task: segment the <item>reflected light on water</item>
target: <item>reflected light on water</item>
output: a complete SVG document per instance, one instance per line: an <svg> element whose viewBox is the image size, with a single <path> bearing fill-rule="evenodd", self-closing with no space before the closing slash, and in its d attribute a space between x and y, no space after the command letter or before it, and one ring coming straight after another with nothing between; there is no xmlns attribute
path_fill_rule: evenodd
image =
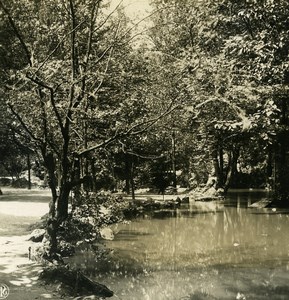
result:
<svg viewBox="0 0 289 300"><path fill-rule="evenodd" d="M114 299L150 299L154 300L169 299L236 299L238 294L251 299L288 299L281 297L289 291L289 244L288 240L289 232L289 216L286 211L282 212L263 209L253 209L247 208L248 204L262 198L264 194L252 193L242 194L232 194L222 203L193 203L176 210L159 211L145 215L129 223L111 226L115 234L115 240L106 242L107 247L113 249L106 263L96 263L94 256L88 253L83 253L74 259L74 263L78 265L85 260L86 271L96 278L100 277L115 293ZM198 293L202 293L212 298L197 298Z"/></svg>

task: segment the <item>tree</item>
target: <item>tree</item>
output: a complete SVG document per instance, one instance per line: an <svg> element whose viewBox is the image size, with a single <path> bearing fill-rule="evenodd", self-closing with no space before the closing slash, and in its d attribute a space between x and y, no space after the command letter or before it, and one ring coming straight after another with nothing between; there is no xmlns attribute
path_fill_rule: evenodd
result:
<svg viewBox="0 0 289 300"><path fill-rule="evenodd" d="M51 241L50 256L57 252L57 228L68 216L69 194L82 184L89 182L94 170L93 166L99 149L104 149L107 145L124 137L140 135L170 111L171 107L167 107L161 114L151 114L151 119L142 115L142 120L125 119L124 111L132 96L132 89L127 88L129 84L136 87L125 66L131 50L129 43L131 30L126 28L127 22L119 6L114 12L109 12L101 0L42 1L18 2L0 1L1 16L5 17L5 28L13 32L12 45L3 42L4 47L10 54L16 49L21 56L20 66L9 68L10 75L5 87L10 110L29 136L30 141L41 154L48 174L52 198L50 206L50 218L48 222L48 231ZM140 96L136 101L142 103L147 99Z"/></svg>
<svg viewBox="0 0 289 300"><path fill-rule="evenodd" d="M286 188L286 179L287 161L285 154L287 136L285 131L286 107L286 84L288 60L287 20L288 14L288 5L286 1L276 5L270 1L213 1L187 1L180 3L176 1L156 1L152 1L158 11L154 18L156 26L151 35L155 44L164 57L170 57L167 66L167 70L173 66L175 75L177 69L181 75L176 82L185 105L191 105L188 109L192 111L198 133L202 135L201 140L205 141L203 148L206 153L210 152L214 168L214 172L218 179L220 185L227 188L233 180L231 175L237 174L237 161L244 161L245 156L241 157L250 140L254 140L252 144L267 156L263 149L265 143L268 153L274 149L276 161L276 191L283 199L287 193ZM277 112L278 108L283 112L283 122ZM266 118L260 118L261 111L266 112ZM284 124L279 127L280 122Z"/></svg>
<svg viewBox="0 0 289 300"><path fill-rule="evenodd" d="M232 71L230 69L230 64L226 62L222 52L224 41L221 36L217 35L214 31L218 21L217 7L219 3L208 1L201 1L197 2L187 1L180 3L176 1L165 2L161 1L153 1L158 13L153 17L156 25L152 30L151 36L159 52L162 53L165 77L172 79L168 82L180 96L184 111L179 115L198 120L198 122L191 122L199 137L192 135L192 141L197 140L195 147L197 148L201 138L203 150L210 153L214 172L218 179L217 186L222 187L231 181L224 178L234 172L228 170L224 176L223 156L218 158L222 152L228 150L231 157L234 151L234 159L228 161L228 169L234 169L237 162L236 151L225 147L222 141L226 138L226 144L231 144L228 137L229 131L220 129L231 128L230 132L235 126L235 134L239 128L240 134L249 122L243 108L244 104L241 99L243 92L234 89L235 84L231 80ZM191 111L194 114L189 117L187 111Z"/></svg>
<svg viewBox="0 0 289 300"><path fill-rule="evenodd" d="M281 200L281 203L288 205L289 194L288 183L288 157L286 153L288 146L288 111L287 107L288 95L288 51L289 47L288 32L288 22L289 6L287 1L282 1L277 4L270 1L263 1L259 2L251 1L224 1L220 7L222 24L223 28L228 33L224 50L227 58L235 62L235 72L247 77L247 82L256 86L261 93L259 99L259 103L258 110L254 116L254 121L259 125L259 133L267 144L268 157L272 151L274 156L275 182L275 198ZM260 118L260 114L265 115Z"/></svg>

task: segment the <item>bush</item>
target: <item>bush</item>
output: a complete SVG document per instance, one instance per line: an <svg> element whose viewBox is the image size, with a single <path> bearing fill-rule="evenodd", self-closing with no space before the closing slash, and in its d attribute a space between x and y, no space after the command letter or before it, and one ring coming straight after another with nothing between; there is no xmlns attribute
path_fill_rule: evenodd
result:
<svg viewBox="0 0 289 300"><path fill-rule="evenodd" d="M63 222L59 228L58 235L58 239L59 251L67 256L73 254L75 246L82 242L90 243L101 237L100 236L100 228L123 220L123 210L127 205L120 197L116 197L109 193L104 192L94 195L90 195L82 198L82 204L76 207L71 213L68 219Z"/></svg>
<svg viewBox="0 0 289 300"><path fill-rule="evenodd" d="M1 179L0 177L0 185L3 186L7 186L11 185L12 180L11 179L6 177L2 177Z"/></svg>
<svg viewBox="0 0 289 300"><path fill-rule="evenodd" d="M11 187L18 188L24 188L28 187L28 183L29 183L27 179L23 178L18 178L20 179L13 180L11 185L13 186Z"/></svg>

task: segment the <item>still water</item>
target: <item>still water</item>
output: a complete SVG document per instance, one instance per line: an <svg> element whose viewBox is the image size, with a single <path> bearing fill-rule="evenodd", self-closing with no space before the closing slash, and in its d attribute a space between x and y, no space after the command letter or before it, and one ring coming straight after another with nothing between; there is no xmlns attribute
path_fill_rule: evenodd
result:
<svg viewBox="0 0 289 300"><path fill-rule="evenodd" d="M284 210L247 208L249 204L268 196L265 192L235 192L230 193L223 203L208 202L204 203L197 202L183 205L178 209L157 211L143 216L130 222L112 226L115 236L115 240L106 242L106 246L112 250L106 262L98 263L91 252L84 252L75 257L75 263L86 270L94 279L107 285L116 294L110 299L141 300L214 299L289 299L289 212Z"/></svg>

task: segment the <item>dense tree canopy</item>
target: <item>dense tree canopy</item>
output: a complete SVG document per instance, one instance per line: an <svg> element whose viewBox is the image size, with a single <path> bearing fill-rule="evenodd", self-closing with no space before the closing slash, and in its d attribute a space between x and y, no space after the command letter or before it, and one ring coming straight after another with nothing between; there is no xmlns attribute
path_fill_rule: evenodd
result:
<svg viewBox="0 0 289 300"><path fill-rule="evenodd" d="M121 5L112 10L108 2L99 0L4 1L0 0L0 49L1 111L4 121L1 125L1 153L7 148L14 149L5 137L9 131L19 144L41 156L49 178L48 182L52 192L51 214L52 240L60 223L68 217L69 193L74 192L74 205L81 203L81 187L86 193L104 188L123 188L128 192L138 187L155 187L163 192L167 185L190 187L190 177L194 178L194 183L203 184L213 175L216 179L216 188L249 187L249 182L262 188L269 184L275 188L277 198L285 201L289 199L288 168L288 52L289 43L288 26L289 4L283 1L224 0L176 1L151 0L153 11L148 19L143 41L132 42L137 33Z"/></svg>
<svg viewBox="0 0 289 300"><path fill-rule="evenodd" d="M119 6L112 13L102 1L91 1L22 1L20 6L18 1L0 1L1 10L2 30L9 38L1 41L2 51L12 54L3 63L5 70L5 79L2 88L8 105L17 122L23 127L33 148L41 153L46 168L53 197L50 208L52 230L55 244L55 232L59 223L68 216L68 198L71 191L79 188L81 183L89 184L91 176L95 176L95 158L101 158L107 144L125 137L139 135L156 122L160 116L158 112L149 112L142 92L144 79L139 53L133 52L130 46L131 30L127 25L127 20ZM100 148L100 152L91 153Z"/></svg>
<svg viewBox="0 0 289 300"><path fill-rule="evenodd" d="M276 4L271 1L207 1L151 1L158 12L153 16L156 27L151 30L151 37L155 46L167 62L166 69L171 74L179 74L179 77L173 76L175 85L182 97L183 102L192 113L192 132L195 130L196 149L201 145L205 156L210 153L214 168L212 172L217 176L219 186L232 186L234 180L238 180L237 173L245 170L247 165L251 164L251 170L257 166L264 174L267 157L271 157L272 145L275 145L275 156L284 157L277 149L286 139L279 112L283 110L283 115L287 114L285 106L287 92L286 87L288 60L288 5L286 1ZM264 153L255 159L249 158L248 153L257 153ZM279 175L284 178L284 170L279 171L278 164L274 166ZM173 65L174 71L169 71ZM288 165L283 160L282 165ZM280 179L276 178L275 183Z"/></svg>

